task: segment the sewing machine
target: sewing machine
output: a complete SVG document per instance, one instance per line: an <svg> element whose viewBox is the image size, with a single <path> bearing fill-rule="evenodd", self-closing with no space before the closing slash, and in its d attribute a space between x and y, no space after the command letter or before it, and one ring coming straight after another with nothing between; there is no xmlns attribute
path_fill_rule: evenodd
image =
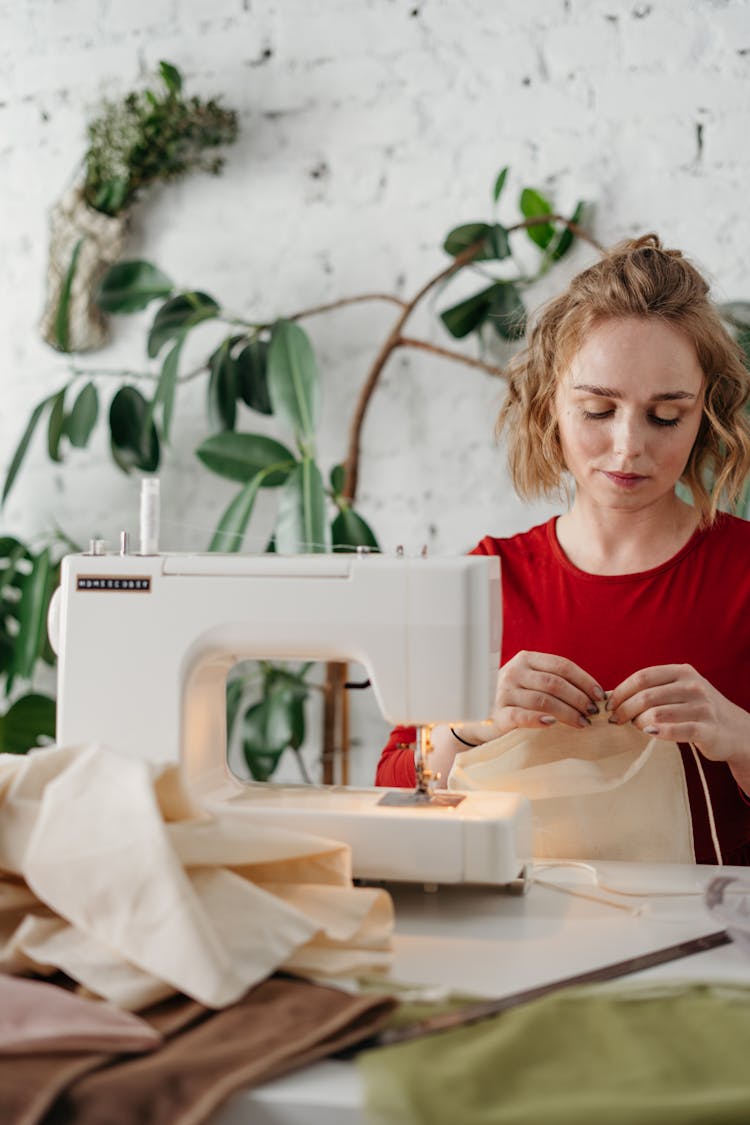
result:
<svg viewBox="0 0 750 1125"><path fill-rule="evenodd" d="M489 713L497 671L501 623L498 559L476 558L385 557L376 553L298 556L157 553L154 534L142 530L140 553L131 553L124 534L119 553L107 553L102 542L92 541L90 552L68 556L62 561L61 582L50 607L49 633L58 658L57 743L98 742L154 762L179 760L189 789L200 805L350 844L356 877L442 883L507 883L517 878L531 852L530 809L525 799L506 793L434 794L427 760L431 724L482 719ZM420 782L416 792L249 783L232 775L226 761L226 676L235 662L252 658L352 660L365 666L383 716L394 724L413 724L420 728Z"/></svg>

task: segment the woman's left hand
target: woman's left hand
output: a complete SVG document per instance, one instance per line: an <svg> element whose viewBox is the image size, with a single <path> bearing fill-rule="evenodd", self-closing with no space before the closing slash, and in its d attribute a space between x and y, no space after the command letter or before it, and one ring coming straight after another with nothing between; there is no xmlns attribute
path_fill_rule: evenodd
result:
<svg viewBox="0 0 750 1125"><path fill-rule="evenodd" d="M638 728L663 740L693 744L708 759L727 762L744 776L750 769L750 714L727 699L689 664L653 666L639 670L616 687L609 696L607 706L613 720L620 724L630 721Z"/></svg>

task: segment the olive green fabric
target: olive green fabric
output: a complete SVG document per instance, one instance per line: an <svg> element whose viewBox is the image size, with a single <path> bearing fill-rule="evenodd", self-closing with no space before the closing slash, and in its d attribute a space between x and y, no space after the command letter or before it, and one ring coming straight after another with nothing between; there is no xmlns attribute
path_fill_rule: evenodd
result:
<svg viewBox="0 0 750 1125"><path fill-rule="evenodd" d="M374 1122L462 1125L649 1125L747 1125L750 1120L750 987L743 985L690 985L649 988L568 989L472 1026L362 1053L358 1062L365 1084L367 1108Z"/></svg>

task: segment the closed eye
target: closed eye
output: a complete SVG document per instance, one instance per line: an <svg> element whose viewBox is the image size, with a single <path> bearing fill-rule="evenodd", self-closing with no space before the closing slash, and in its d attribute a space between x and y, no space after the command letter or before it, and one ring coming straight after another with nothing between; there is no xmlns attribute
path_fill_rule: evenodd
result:
<svg viewBox="0 0 750 1125"><path fill-rule="evenodd" d="M682 419L678 416L673 418L664 418L658 415L652 414L648 414L648 420L653 424L660 427L676 427ZM614 415L614 409L610 409L598 412L590 411L584 409L582 413L584 418L588 420L603 420Z"/></svg>

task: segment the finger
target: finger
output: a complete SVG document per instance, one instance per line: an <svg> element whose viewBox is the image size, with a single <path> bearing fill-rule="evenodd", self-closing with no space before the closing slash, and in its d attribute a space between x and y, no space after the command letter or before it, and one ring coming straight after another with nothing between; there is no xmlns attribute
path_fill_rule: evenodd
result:
<svg viewBox="0 0 750 1125"><path fill-rule="evenodd" d="M658 688L678 683L685 672L685 665L660 665L639 670L623 681L611 692L607 701L607 711L618 712L623 706L627 702L637 695Z"/></svg>
<svg viewBox="0 0 750 1125"><path fill-rule="evenodd" d="M512 701L508 701L510 706L538 716L546 715L568 726L575 728L584 728L591 725L590 718L575 707L557 696L545 692L525 689L520 689L513 693Z"/></svg>
<svg viewBox="0 0 750 1125"><path fill-rule="evenodd" d="M576 664L566 658L546 653L524 651L516 655L510 663L518 661L520 668L526 668L532 671L553 675L571 685L581 693L586 696L587 702L596 705L606 697L604 691L595 679Z"/></svg>
<svg viewBox="0 0 750 1125"><path fill-rule="evenodd" d="M549 727L555 725L557 720L553 715L523 708L519 706L512 706L503 709L503 718L509 729Z"/></svg>

